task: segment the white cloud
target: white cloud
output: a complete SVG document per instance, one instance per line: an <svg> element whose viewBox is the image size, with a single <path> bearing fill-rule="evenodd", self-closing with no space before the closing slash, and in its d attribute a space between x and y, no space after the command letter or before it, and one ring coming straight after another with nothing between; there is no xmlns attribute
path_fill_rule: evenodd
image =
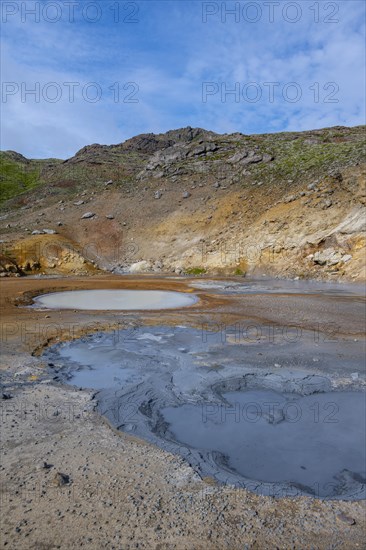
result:
<svg viewBox="0 0 366 550"><path fill-rule="evenodd" d="M63 96L58 103L50 103L43 99L37 104L29 96L24 103L18 93L1 104L3 117L2 148L13 149L31 157L56 156L66 158L87 143L117 143L137 133L166 130L187 125L204 127L221 132L239 131L256 132L311 129L332 125L352 125L365 123L364 27L364 3L343 0L340 4L339 24L313 23L311 11L304 9L304 17L297 24L289 24L280 19L271 24L264 20L256 24L226 22L222 24L218 18L206 24L202 24L200 3L141 3L140 23L135 25L72 24L22 23L16 18L4 26L2 62L2 79L6 82L26 83L29 88L36 83L58 82L62 88ZM242 91L244 83L255 82L262 88L263 98L255 104L241 99L238 104L230 97L224 102L218 93L202 104L202 84L206 81L225 83L230 90L239 81ZM109 86L117 81L121 83L135 82L139 85L138 104L115 103ZM88 82L98 82L102 90L102 99L96 103L87 102L81 95L81 86ZM303 93L298 103L284 101L281 88L289 82L297 82ZM340 87L335 96L339 103L324 103L328 92L322 88L327 82L334 82ZM80 82L75 103L69 103L64 82ZM275 89L275 101L269 103L267 82L279 82L281 86ZM320 87L319 103L314 101L314 92L308 88L317 81Z"/></svg>

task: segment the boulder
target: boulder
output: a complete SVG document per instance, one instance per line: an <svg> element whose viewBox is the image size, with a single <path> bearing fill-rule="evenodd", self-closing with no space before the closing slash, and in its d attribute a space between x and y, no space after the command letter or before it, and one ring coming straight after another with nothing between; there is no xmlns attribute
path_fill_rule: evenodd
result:
<svg viewBox="0 0 366 550"><path fill-rule="evenodd" d="M352 256L348 254L344 254L342 251L336 250L332 247L322 251L318 251L313 255L312 260L314 263L323 266L329 266L331 267L340 264L346 263L352 259ZM308 256L309 260L311 258Z"/></svg>
<svg viewBox="0 0 366 550"><path fill-rule="evenodd" d="M140 261L133 264L129 267L129 272L132 273L145 273L151 271L152 267L150 263L151 262L146 261L142 260L144 261Z"/></svg>
<svg viewBox="0 0 366 550"><path fill-rule="evenodd" d="M236 153L226 161L231 164L235 164L241 161L248 156L248 152L246 151L240 151Z"/></svg>
<svg viewBox="0 0 366 550"><path fill-rule="evenodd" d="M250 152L249 152L247 157L240 161L240 163L243 167L244 166L261 162L263 159L263 155L261 154L259 154L253 151L252 151Z"/></svg>

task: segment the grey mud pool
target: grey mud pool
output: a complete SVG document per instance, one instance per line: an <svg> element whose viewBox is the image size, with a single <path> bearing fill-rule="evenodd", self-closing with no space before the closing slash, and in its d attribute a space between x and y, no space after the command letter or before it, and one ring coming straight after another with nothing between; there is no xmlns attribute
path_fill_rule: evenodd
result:
<svg viewBox="0 0 366 550"><path fill-rule="evenodd" d="M318 498L356 500L365 499L366 469L365 435L366 399L364 388L363 344L354 340L324 341L315 346L312 332L303 331L300 339L295 331L279 342L269 342L250 333L245 340L238 338L235 326L228 328L224 333L206 326L200 328L183 325L146 325L142 322L135 326L112 332L102 332L50 347L44 355L57 380L82 388L95 389L99 412L117 429L144 439L187 460L199 475L212 477L218 482L244 487L259 494L278 497L306 495ZM203 281L192 285L215 286L215 292L239 295L238 286ZM326 296L340 295L339 289L326 287ZM344 364L347 360L347 383L343 384ZM322 290L310 288L304 290L313 294ZM352 290L344 289L345 296L353 296ZM277 292L265 285L263 292ZM299 293L301 286L297 285L294 292Z"/></svg>

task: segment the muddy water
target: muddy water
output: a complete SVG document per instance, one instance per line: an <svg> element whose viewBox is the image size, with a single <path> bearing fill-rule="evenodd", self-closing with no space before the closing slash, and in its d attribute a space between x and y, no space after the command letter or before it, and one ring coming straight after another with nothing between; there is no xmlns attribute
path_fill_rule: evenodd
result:
<svg viewBox="0 0 366 550"><path fill-rule="evenodd" d="M180 326L140 326L133 330L121 330L116 333L101 333L72 342L60 344L47 351L46 356L59 377L77 386L97 389L99 410L119 429L137 435L161 447L184 457L200 474L214 477L217 481L246 487L258 493L282 496L305 494L323 498L365 499L365 393L359 391L360 377L349 378L346 391L334 390L335 381L327 374L343 367L343 354L348 351L348 367L362 375L363 365L361 350L355 342L350 350L346 342L324 344L314 357L313 335L294 341L283 341L278 345L269 345L260 339L245 346L228 337L223 341L221 331L211 332Z"/></svg>
<svg viewBox="0 0 366 550"><path fill-rule="evenodd" d="M34 302L36 306L52 309L98 310L152 310L178 308L192 305L198 301L195 296L179 292L146 290L84 290L80 291L74 291L58 292L42 295L35 298Z"/></svg>
<svg viewBox="0 0 366 550"><path fill-rule="evenodd" d="M269 390L247 390L249 391L224 393L221 405L206 403L195 405L188 404L162 410L163 420L167 423L169 436L186 445L208 452L214 451L219 455L223 465L247 479L258 480L262 482L282 484L290 482L309 493L322 497L337 493L348 478L364 477L366 457L364 445L366 409L365 395L360 392L328 392L306 396L283 394Z"/></svg>

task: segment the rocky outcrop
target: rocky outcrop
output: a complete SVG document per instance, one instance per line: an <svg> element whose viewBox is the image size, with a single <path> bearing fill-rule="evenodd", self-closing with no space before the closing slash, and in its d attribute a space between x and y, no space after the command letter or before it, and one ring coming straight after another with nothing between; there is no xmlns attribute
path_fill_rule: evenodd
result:
<svg viewBox="0 0 366 550"><path fill-rule="evenodd" d="M20 273L31 274L29 273L60 274L70 273L77 274L89 274L96 271L93 260L85 258L78 246L72 242L58 235L53 235L41 234L19 241L11 248L11 253L14 258L14 263L18 268Z"/></svg>
<svg viewBox="0 0 366 550"><path fill-rule="evenodd" d="M345 252L340 250L336 250L333 248L329 248L322 251L319 251L314 254L307 256L307 259L312 260L316 264L323 266L334 266L346 263L352 260L352 255L343 253Z"/></svg>
<svg viewBox="0 0 366 550"><path fill-rule="evenodd" d="M227 164L224 170L232 175L241 173L241 168L246 167L252 164L271 162L275 157L271 154L265 153L258 150L243 150L235 152L234 144L229 141L222 143L212 137L209 141L200 139L189 142L178 142L171 146L161 150L156 151L148 160L144 168L137 176L138 179L143 180L151 177L158 178L173 176L192 173L206 173L214 171L216 161L220 161L223 165Z"/></svg>
<svg viewBox="0 0 366 550"><path fill-rule="evenodd" d="M24 273L22 271L14 260L5 255L0 253L0 276L2 277L15 276L20 276Z"/></svg>

